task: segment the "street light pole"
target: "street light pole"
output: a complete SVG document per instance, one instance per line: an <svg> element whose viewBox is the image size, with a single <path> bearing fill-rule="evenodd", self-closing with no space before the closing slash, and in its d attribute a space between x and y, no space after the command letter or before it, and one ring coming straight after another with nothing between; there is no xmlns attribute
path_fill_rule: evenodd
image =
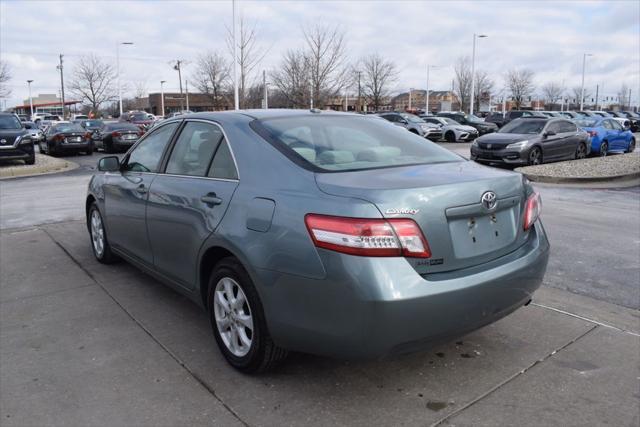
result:
<svg viewBox="0 0 640 427"><path fill-rule="evenodd" d="M33 120L33 113L34 115L33 109L33 105L31 89L31 83L35 80L27 80L28 86L29 97L30 107L30 120Z"/></svg>
<svg viewBox="0 0 640 427"><path fill-rule="evenodd" d="M434 65L427 65L427 70L426 89L426 93L425 110L425 114L429 115L430 110L429 107L430 90L429 85L429 79L430 69L433 68L438 68L438 66Z"/></svg>
<svg viewBox="0 0 640 427"><path fill-rule="evenodd" d="M117 70L116 74L117 80L117 88L119 103L119 115L121 116L123 113L123 109L121 92L120 75L120 68L119 51L119 47L121 44L124 45L132 45L135 43L131 42L117 42L116 45L116 54Z"/></svg>
<svg viewBox="0 0 640 427"><path fill-rule="evenodd" d="M592 54L588 53L584 53L583 56L582 78L581 90L580 105L580 111L584 111L583 104L584 106L584 85L585 77L586 57L589 56L593 56Z"/></svg>
<svg viewBox="0 0 640 427"><path fill-rule="evenodd" d="M413 88L409 88L409 93L408 108L409 112L412 108L412 92Z"/></svg>
<svg viewBox="0 0 640 427"><path fill-rule="evenodd" d="M161 87L161 114L163 118L165 115L165 107L164 90L163 86L166 81L165 80L161 80L163 81L160 81Z"/></svg>
<svg viewBox="0 0 640 427"><path fill-rule="evenodd" d="M474 102L475 80L475 62L476 42L476 38L485 38L489 36L483 34L477 35L474 32L473 37L472 62L471 83L471 88L470 103L469 114L473 114L474 110Z"/></svg>
<svg viewBox="0 0 640 427"><path fill-rule="evenodd" d="M233 54L233 65L234 87L234 109L239 111L239 100L238 79L237 56L236 52L237 48L236 37L236 4L235 0L232 0L232 32Z"/></svg>

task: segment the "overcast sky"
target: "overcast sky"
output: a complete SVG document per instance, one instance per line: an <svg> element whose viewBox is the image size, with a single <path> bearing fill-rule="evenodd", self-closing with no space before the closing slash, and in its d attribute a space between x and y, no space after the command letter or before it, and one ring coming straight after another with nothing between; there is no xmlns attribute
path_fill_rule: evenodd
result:
<svg viewBox="0 0 640 427"><path fill-rule="evenodd" d="M490 73L498 90L502 89L504 72L511 68L531 68L535 73L535 81L538 87L549 81L564 82L568 88L580 85L583 53L594 53L587 61L586 86L591 93L599 83L603 95L616 95L623 82L632 88L632 103L638 104L640 88L640 1L500 1L496 2L484 1L246 1L238 0L237 7L248 22L256 23L261 45L269 51L259 68L269 70L277 66L284 50L302 46L302 28L317 23L337 25L346 32L349 57L354 60L365 54L377 52L396 63L400 72L395 91L425 87L427 63L442 66L431 71L430 85L433 90L450 89L455 58L471 54L473 33L489 35L477 43L476 67ZM74 65L80 55L94 52L115 64L116 41L133 41L134 45L121 47L121 79L132 87L138 82L144 82L150 92L160 91L160 80L167 80L165 91L177 90L179 78L169 63L174 58L192 62L184 68L187 78L198 54L208 50L217 50L227 54L225 25L231 25L232 1L100 1L0 1L0 58L10 64L13 79L10 83L13 93L6 105L13 106L27 97L27 79L33 79L33 93L58 93L60 80L56 67L59 53L65 54L65 74L70 75Z"/></svg>

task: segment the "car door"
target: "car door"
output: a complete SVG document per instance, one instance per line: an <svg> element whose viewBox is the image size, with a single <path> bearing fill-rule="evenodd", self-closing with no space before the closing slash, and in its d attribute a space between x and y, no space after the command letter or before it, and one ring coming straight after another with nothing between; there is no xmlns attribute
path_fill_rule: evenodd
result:
<svg viewBox="0 0 640 427"><path fill-rule="evenodd" d="M602 121L602 126L605 130L605 135L603 139L604 142L606 139L609 149L613 149L613 144L615 144L615 140L617 136L612 121L608 119L606 119Z"/></svg>
<svg viewBox="0 0 640 427"><path fill-rule="evenodd" d="M196 285L198 254L204 240L215 230L225 213L238 183L238 175L236 166L223 130L219 125L209 121L187 120L181 130L166 161L165 172L157 175L151 185L147 209L147 226L154 259L155 269L184 287L191 289Z"/></svg>
<svg viewBox="0 0 640 427"><path fill-rule="evenodd" d="M610 143L610 148L614 150L624 150L626 147L624 133L624 127L617 120L609 119L612 128L611 132L612 132L613 137Z"/></svg>
<svg viewBox="0 0 640 427"><path fill-rule="evenodd" d="M563 142L560 153L563 158L568 159L572 159L577 151L577 146L581 139L580 135L578 131L577 127L574 123L567 121L563 120L559 122L560 131L563 138Z"/></svg>
<svg viewBox="0 0 640 427"><path fill-rule="evenodd" d="M123 161L121 172L106 174L104 189L106 225L110 243L113 247L137 259L149 264L154 263L148 237L146 223L146 212L148 195L150 186L156 176L164 153L178 126L179 122L174 122L159 127L145 136L131 151Z"/></svg>
<svg viewBox="0 0 640 427"><path fill-rule="evenodd" d="M543 156L545 161L561 158L563 154L563 146L565 142L565 137L562 133L559 121L551 121L546 126L543 132L543 137L542 141L543 149Z"/></svg>

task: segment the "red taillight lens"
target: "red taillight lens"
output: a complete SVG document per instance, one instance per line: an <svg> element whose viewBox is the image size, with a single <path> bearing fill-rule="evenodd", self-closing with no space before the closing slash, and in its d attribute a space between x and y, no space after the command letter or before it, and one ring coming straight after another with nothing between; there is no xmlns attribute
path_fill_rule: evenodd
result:
<svg viewBox="0 0 640 427"><path fill-rule="evenodd" d="M56 134L58 135L55 135L53 139L56 141L60 142L64 140L64 136L60 134Z"/></svg>
<svg viewBox="0 0 640 427"><path fill-rule="evenodd" d="M523 225L524 230L528 230L538 218L541 211L542 204L541 199L539 193L535 192L528 197L525 205L525 209Z"/></svg>
<svg viewBox="0 0 640 427"><path fill-rule="evenodd" d="M593 137L597 136L597 132L593 130L589 130L591 131L588 131L588 134L591 136L589 137Z"/></svg>
<svg viewBox="0 0 640 427"><path fill-rule="evenodd" d="M84 138L85 136L85 139L91 140L92 136L91 132L86 132Z"/></svg>
<svg viewBox="0 0 640 427"><path fill-rule="evenodd" d="M112 133L112 136L115 137L120 137L121 135L121 133L116 131Z"/></svg>
<svg viewBox="0 0 640 427"><path fill-rule="evenodd" d="M400 257L398 256L429 258L431 253L426 240L416 223L410 219L364 219L308 214L304 219L315 246L353 255L384 257Z"/></svg>

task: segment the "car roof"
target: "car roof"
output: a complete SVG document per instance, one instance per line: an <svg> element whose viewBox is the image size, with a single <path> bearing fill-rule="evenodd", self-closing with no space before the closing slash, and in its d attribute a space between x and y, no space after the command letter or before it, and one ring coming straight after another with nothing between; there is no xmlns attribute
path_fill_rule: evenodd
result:
<svg viewBox="0 0 640 427"><path fill-rule="evenodd" d="M177 116L174 118L205 119L214 119L220 117L228 119L235 117L240 118L249 118L261 120L265 119L289 117L310 116L320 116L324 115L339 116L366 117L364 115L353 113L340 112L332 110L284 109L254 109L252 110L232 110L216 112L206 112L194 113Z"/></svg>

